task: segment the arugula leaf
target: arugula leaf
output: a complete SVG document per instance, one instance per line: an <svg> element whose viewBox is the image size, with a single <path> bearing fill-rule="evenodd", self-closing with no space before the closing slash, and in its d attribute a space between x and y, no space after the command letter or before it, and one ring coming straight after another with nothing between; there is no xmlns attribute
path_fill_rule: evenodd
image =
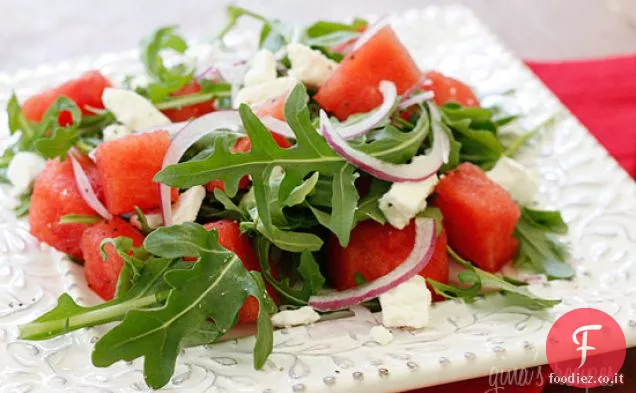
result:
<svg viewBox="0 0 636 393"><path fill-rule="evenodd" d="M568 253L564 246L553 239L551 234L562 234L567 232L567 226L558 211L543 211L535 210L525 207L521 207L521 216L515 229L515 236L520 242L519 251L515 263L532 268L536 272L544 274L550 279L564 279L571 278L575 273L572 267L566 263Z"/></svg>
<svg viewBox="0 0 636 393"><path fill-rule="evenodd" d="M250 152L233 154L219 142L215 143L214 151L208 158L198 161L182 163L165 169L156 176L156 180L165 184L204 184L213 179L223 180L229 197L236 195L239 179L246 175L251 175L258 216L257 229L281 248L291 251L299 251L297 241L292 248L283 240L302 237L311 244L305 250L314 250L322 245L322 241L313 234L292 233L275 228L272 218L272 207L270 202L269 181L274 167L280 167L284 172L283 182L288 185L300 185L307 174L315 171L341 180L334 187L346 188L335 193L332 199L332 209L338 212L342 211L342 216L336 218L339 228L352 224L355 208L346 210L345 206L352 206L351 199L356 197L357 193L350 193L351 189L348 185L353 176L353 170L344 168L350 166L345 160L332 150L312 125L306 102L306 93L302 85L298 85L291 93L286 104L286 118L297 138L297 144L287 149L280 148L262 123L247 105L241 105L239 112L252 144ZM286 200L289 195L281 194L279 200ZM294 188L288 186L284 188L290 191ZM335 205L344 202L344 206Z"/></svg>
<svg viewBox="0 0 636 393"><path fill-rule="evenodd" d="M289 207L298 205L304 202L308 195L313 191L317 184L319 179L319 172L315 172L301 184L292 189L287 198L283 203L283 205Z"/></svg>
<svg viewBox="0 0 636 393"><path fill-rule="evenodd" d="M124 296L120 294L110 301L91 307L80 306L67 294L61 295L55 308L41 316L32 322L20 326L20 338L30 340L43 340L86 327L99 325L123 319L126 313L134 309L139 309L155 305L165 300L167 287L162 278L164 273L169 270L175 268L180 262L159 258L151 258L145 264L135 283Z"/></svg>
<svg viewBox="0 0 636 393"><path fill-rule="evenodd" d="M213 321L220 334L227 332L235 322L240 308L248 296L254 296L259 302L258 333L254 353L254 367L260 370L272 348L273 329L270 318L275 309L275 305L265 290L263 283L255 273L249 273L236 255L219 246L217 231L207 231L200 225L189 223L181 225L158 229L147 237L144 245L149 252L167 258L197 255L199 259L190 270L170 270L163 277L172 289L163 306L145 310L132 310L127 313L122 323L111 330L96 343L92 358L97 367L106 367L120 360L131 360L143 356L145 380L151 388L159 388L168 383L174 371L176 359L188 336L199 332L201 325L208 324L208 318Z"/></svg>
<svg viewBox="0 0 636 393"><path fill-rule="evenodd" d="M357 209L355 217L357 223L369 219L371 219L383 225L387 222L384 214L379 207L379 200L390 188L390 183L379 180L375 178L371 178L371 184L368 193L361 199Z"/></svg>
<svg viewBox="0 0 636 393"><path fill-rule="evenodd" d="M161 52L164 50L172 50L178 53L185 53L188 47L187 42L175 32L177 26L165 26L154 32L150 37L145 40L141 53L141 60L144 65L148 74L153 80L146 88L146 95L150 98L152 102L157 102L164 99L172 93L180 89L192 80L194 70L181 63L170 68L166 67Z"/></svg>
<svg viewBox="0 0 636 393"><path fill-rule="evenodd" d="M29 212L31 200L31 194L24 194L19 197L19 203L17 207L16 207L14 211L15 215L19 218L24 216Z"/></svg>
<svg viewBox="0 0 636 393"><path fill-rule="evenodd" d="M305 252L301 253L300 260L297 270L302 280L302 286L294 285L290 282L289 276L279 280L274 277L270 263L270 251L273 243L263 236L256 237L256 248L263 275L269 284L282 296L290 303L296 305L306 305L309 298L320 290L324 285L326 280L320 271L319 266L311 252Z"/></svg>
<svg viewBox="0 0 636 393"><path fill-rule="evenodd" d="M350 24L328 21L319 21L308 27L305 32L308 37L313 38L322 36L336 32L344 31L355 32L359 32L363 28L369 24L365 19L359 18L355 18Z"/></svg>
<svg viewBox="0 0 636 393"><path fill-rule="evenodd" d="M493 120L493 112L482 108L465 108L458 104L453 103L449 103L442 106L442 117L445 124L453 131L454 141L451 141L451 148L455 149L459 148L459 159L461 162L468 161L480 166L485 170L491 169L502 155L504 151L504 147L498 139L497 136L498 127Z"/></svg>
<svg viewBox="0 0 636 393"><path fill-rule="evenodd" d="M437 294L449 299L460 299L467 303L472 303L481 295L481 291L483 287L495 288L501 291L513 304L534 310L549 308L561 303L560 300L538 298L533 294L524 286L518 286L513 284L504 277L481 270L462 258L451 248L447 246L447 251L452 258L466 269L458 274L458 279L463 286L458 287L448 284L444 284L430 279L426 279Z"/></svg>
<svg viewBox="0 0 636 393"><path fill-rule="evenodd" d="M273 52L275 52L285 45L290 42L290 32L288 27L278 20L271 20L261 15L247 9L233 5L229 5L226 10L228 21L216 38L222 41L229 32L235 28L241 18L245 16L252 18L263 23L259 38L259 47L268 49Z"/></svg>

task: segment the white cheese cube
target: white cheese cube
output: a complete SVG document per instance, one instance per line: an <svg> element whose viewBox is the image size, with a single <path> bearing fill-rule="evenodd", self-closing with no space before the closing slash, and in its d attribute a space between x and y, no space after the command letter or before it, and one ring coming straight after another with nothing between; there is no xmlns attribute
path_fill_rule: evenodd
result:
<svg viewBox="0 0 636 393"><path fill-rule="evenodd" d="M102 101L106 109L112 112L119 122L128 128L136 131L168 124L172 122L149 101L140 95L132 91L122 89L106 88L102 95Z"/></svg>
<svg viewBox="0 0 636 393"><path fill-rule="evenodd" d="M426 199L433 191L439 181L438 177L435 175L423 181L419 182L405 182L393 183L389 191L382 196L378 201L380 209L384 214L389 223L394 227L398 229L402 229L406 227L410 221L418 213L426 209L427 205Z"/></svg>
<svg viewBox="0 0 636 393"><path fill-rule="evenodd" d="M382 313L383 325L387 327L402 327L421 328L427 325L429 321L429 311L432 301L432 296L426 284L426 280L421 275L416 276L381 295L379 298L382 309Z"/></svg>
<svg viewBox="0 0 636 393"><path fill-rule="evenodd" d="M11 190L12 194L17 196L27 193L31 188L38 175L44 168L46 164L46 160L42 157L34 153L28 152L18 152L12 159L7 168L7 177L13 186Z"/></svg>
<svg viewBox="0 0 636 393"><path fill-rule="evenodd" d="M187 222L194 222L202 205L206 192L205 187L199 185L191 188L180 194L178 201L172 206L173 221L173 225L178 225ZM146 214L145 216L147 224L150 229L155 229L161 227L163 224L163 218L161 214ZM131 219L131 224L141 229L141 224L137 216L135 214Z"/></svg>
<svg viewBox="0 0 636 393"><path fill-rule="evenodd" d="M277 76L276 65L276 61L272 52L266 49L260 49L251 60L249 68L245 74L244 79L244 86L251 86L275 80Z"/></svg>
<svg viewBox="0 0 636 393"><path fill-rule="evenodd" d="M291 63L290 75L295 77L304 83L307 87L318 88L324 85L331 76L338 65L335 61L331 60L319 51L298 43L293 43L286 46L288 56Z"/></svg>
<svg viewBox="0 0 636 393"><path fill-rule="evenodd" d="M277 327L288 327L306 325L316 322L320 319L320 315L310 306L305 306L295 310L287 310L279 312L273 315L271 319L274 326Z"/></svg>
<svg viewBox="0 0 636 393"><path fill-rule="evenodd" d="M503 187L510 194L513 199L522 205L527 205L533 201L538 190L538 182L531 172L521 164L513 159L506 157L502 157L497 162L495 166L485 174L492 180Z"/></svg>
<svg viewBox="0 0 636 393"><path fill-rule="evenodd" d="M292 90L298 82L294 77L282 77L274 80L250 86L246 86L237 92L233 105L237 109L242 102L251 106L255 106L261 104L270 99L276 98L285 94Z"/></svg>
<svg viewBox="0 0 636 393"><path fill-rule="evenodd" d="M371 328L369 334L372 339L381 345L387 345L394 340L394 336L392 332L383 326L379 325Z"/></svg>
<svg viewBox="0 0 636 393"><path fill-rule="evenodd" d="M103 138L104 142L107 142L122 138L126 136L131 134L133 132L129 128L122 124L111 124L103 129Z"/></svg>

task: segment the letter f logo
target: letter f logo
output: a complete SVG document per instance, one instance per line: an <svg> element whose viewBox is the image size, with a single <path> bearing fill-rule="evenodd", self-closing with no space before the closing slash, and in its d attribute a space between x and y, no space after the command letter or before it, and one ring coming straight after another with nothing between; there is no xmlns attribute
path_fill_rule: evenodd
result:
<svg viewBox="0 0 636 393"><path fill-rule="evenodd" d="M577 351L581 351L582 356L581 360L580 368L586 363L587 357L587 351L589 350L591 351L597 348L587 345L588 341L588 331L593 330L601 330L603 325L585 325L575 330L572 336L572 341L576 344L581 346L577 348ZM576 335L582 332L582 340L580 343Z"/></svg>

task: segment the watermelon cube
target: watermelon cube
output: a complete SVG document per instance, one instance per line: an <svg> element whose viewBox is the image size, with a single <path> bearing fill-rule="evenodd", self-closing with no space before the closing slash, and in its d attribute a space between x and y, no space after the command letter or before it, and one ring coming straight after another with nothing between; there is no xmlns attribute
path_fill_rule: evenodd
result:
<svg viewBox="0 0 636 393"><path fill-rule="evenodd" d="M107 142L99 146L96 151L96 161L98 170L103 180L104 194L106 206L111 213L118 214L133 212L135 205L144 210L160 207L159 183L155 183L153 179L156 173L160 171L164 157L170 143L169 133L165 131L157 131L152 133L135 134L119 139ZM178 197L178 190L173 189L172 197L175 201Z"/></svg>
<svg viewBox="0 0 636 393"><path fill-rule="evenodd" d="M488 178L480 168L470 163L464 163L445 175L435 189L436 195L434 204L441 209L444 219L444 226L447 232L450 246L462 257L473 262L479 267L490 272L496 272L505 264L511 261L518 249L518 242L513 236L514 229L520 216L520 210L508 193L500 186Z"/></svg>
<svg viewBox="0 0 636 393"><path fill-rule="evenodd" d="M412 250L415 240L415 227L413 219L404 229L397 229L389 225L383 225L371 220L367 220L357 225L352 232L348 246L343 248L336 237L332 235L327 244L327 256L326 265L327 275L331 284L338 290L344 290L358 286L355 275L360 274L367 281L372 281L390 272L402 264ZM446 234L443 230L438 236L432 258L428 265L419 274L424 277L430 278L439 282L447 283L449 278L449 262L446 250Z"/></svg>
<svg viewBox="0 0 636 393"><path fill-rule="evenodd" d="M79 244L80 238L87 225L81 224L60 224L59 219L68 214L95 215L94 211L82 198L77 187L71 162L68 158L62 162L58 160L49 160L45 168L35 181L29 213L29 221L32 235L39 240L48 244L58 250L77 258L83 258ZM87 157L78 155L78 160L87 174L99 198L101 193L101 182L95 165Z"/></svg>
<svg viewBox="0 0 636 393"><path fill-rule="evenodd" d="M58 86L44 92L38 94L27 99L23 106L23 111L26 118L37 123L41 121L47 109L60 97L65 96L71 99L77 104L84 114L93 114L89 107L101 109L104 108L101 97L105 88L112 86L112 83L103 75L98 71L90 71L85 73L76 79L68 81ZM66 124L70 123L70 113L67 117L63 112L60 117L60 124Z"/></svg>
<svg viewBox="0 0 636 393"><path fill-rule="evenodd" d="M391 27L387 26L381 29L356 51L344 58L326 84L322 86L314 97L321 107L333 114L340 120L344 120L353 114L371 111L382 103L383 99L379 89L379 83L384 80L396 83L398 94L401 94L412 87L421 80L422 74L416 64Z"/></svg>
<svg viewBox="0 0 636 393"><path fill-rule="evenodd" d="M101 256L100 249L101 242L105 239L109 238L126 237L132 239L134 246L139 246L143 243L144 237L141 233L127 222L117 217L111 220L98 223L85 230L81 238L80 245L85 261L84 269L85 277L90 288L102 298L105 300L109 300L113 298L116 289L118 278L124 263L122 258L118 254L113 245L106 245L104 250L108 256L104 261Z"/></svg>

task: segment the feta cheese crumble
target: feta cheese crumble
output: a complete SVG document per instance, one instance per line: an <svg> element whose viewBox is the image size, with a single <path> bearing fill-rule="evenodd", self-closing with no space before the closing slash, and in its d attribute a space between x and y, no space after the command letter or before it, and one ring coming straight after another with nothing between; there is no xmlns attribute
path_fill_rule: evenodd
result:
<svg viewBox="0 0 636 393"><path fill-rule="evenodd" d="M406 227L410 221L418 213L426 209L427 205L427 198L433 191L439 181L438 177L435 175L423 181L419 182L405 182L393 183L388 191L378 201L380 210L384 213L385 217L392 226L398 229L402 229Z"/></svg>
<svg viewBox="0 0 636 393"><path fill-rule="evenodd" d="M260 49L251 60L251 64L244 77L244 86L251 86L275 80L277 76L276 67L276 61L272 52L266 49Z"/></svg>
<svg viewBox="0 0 636 393"><path fill-rule="evenodd" d="M103 138L104 142L107 142L122 138L126 136L131 134L133 132L129 128L121 124L112 124L107 126L103 130Z"/></svg>
<svg viewBox="0 0 636 393"><path fill-rule="evenodd" d="M281 77L274 80L254 85L245 86L237 92L233 105L235 109L239 107L242 102L251 106L255 106L263 103L270 99L276 98L291 91L297 83L296 79L292 77Z"/></svg>
<svg viewBox="0 0 636 393"><path fill-rule="evenodd" d="M290 327L310 324L316 322L320 319L320 315L310 306L305 306L295 310L287 310L276 313L270 319L275 327Z"/></svg>
<svg viewBox="0 0 636 393"><path fill-rule="evenodd" d="M191 188L180 194L178 201L172 206L173 220L173 224L176 225L182 224L186 222L194 222L201 207L206 194L205 187L199 185ZM154 229L158 228L163 225L163 219L161 214L147 214L145 217L149 228ZM139 228L142 226L138 218L135 214L131 219L132 224Z"/></svg>
<svg viewBox="0 0 636 393"><path fill-rule="evenodd" d="M416 276L381 295L379 298L382 310L383 325L387 327L402 327L421 328L427 325L429 321L429 311L432 301L432 295L427 287L425 278L417 274Z"/></svg>
<svg viewBox="0 0 636 393"><path fill-rule="evenodd" d="M324 85L331 76L336 68L338 64L319 51L298 43L287 44L286 50L291 64L290 75L295 77L308 87L314 88L318 88Z"/></svg>
<svg viewBox="0 0 636 393"><path fill-rule="evenodd" d="M172 122L148 100L135 92L129 90L110 88L106 88L102 95L102 100L104 107L113 113L117 120L130 130L141 130L168 124Z"/></svg>
<svg viewBox="0 0 636 393"><path fill-rule="evenodd" d="M485 173L489 178L504 188L511 196L511 198L522 205L527 205L533 201L536 195L538 188L538 182L531 172L521 164L515 160L507 157L502 157L497 162L495 166L489 171Z"/></svg>
<svg viewBox="0 0 636 393"><path fill-rule="evenodd" d="M46 164L46 160L37 154L29 152L18 152L12 159L8 166L6 174L8 179L13 186L11 190L12 194L16 196L27 193L31 188L38 175L44 168Z"/></svg>
<svg viewBox="0 0 636 393"><path fill-rule="evenodd" d="M392 332L383 326L379 325L371 328L369 335L373 340L381 345L387 345L394 340L394 336Z"/></svg>

